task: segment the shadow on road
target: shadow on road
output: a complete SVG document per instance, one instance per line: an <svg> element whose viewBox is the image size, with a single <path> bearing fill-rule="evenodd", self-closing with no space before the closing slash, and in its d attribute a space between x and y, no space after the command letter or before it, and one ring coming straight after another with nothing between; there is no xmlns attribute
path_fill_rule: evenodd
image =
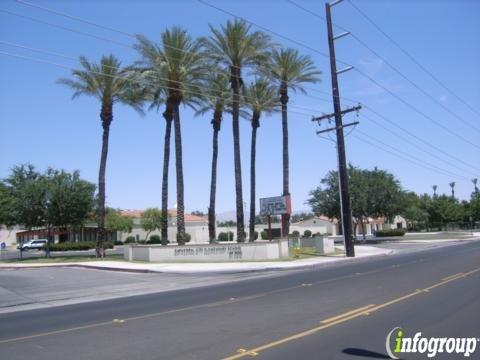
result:
<svg viewBox="0 0 480 360"><path fill-rule="evenodd" d="M347 348L342 351L342 352L349 355L359 356L372 358L379 359L390 359L390 357L386 355L379 353L363 349L355 348Z"/></svg>

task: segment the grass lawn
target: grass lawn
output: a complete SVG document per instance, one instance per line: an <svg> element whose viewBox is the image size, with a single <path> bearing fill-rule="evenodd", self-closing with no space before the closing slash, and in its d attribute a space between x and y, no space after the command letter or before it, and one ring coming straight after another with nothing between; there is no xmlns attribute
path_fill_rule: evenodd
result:
<svg viewBox="0 0 480 360"><path fill-rule="evenodd" d="M1 263L35 264L38 263L57 263L80 262L99 261L100 259L93 256L56 256L51 254L49 258L41 257L18 259L10 259L2 260ZM123 261L124 259L123 255L119 254L113 255L107 255L104 261Z"/></svg>

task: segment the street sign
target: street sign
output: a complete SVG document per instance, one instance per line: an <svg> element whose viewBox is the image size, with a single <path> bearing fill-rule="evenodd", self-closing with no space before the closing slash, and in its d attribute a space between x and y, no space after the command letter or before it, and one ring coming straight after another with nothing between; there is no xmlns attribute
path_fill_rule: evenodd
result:
<svg viewBox="0 0 480 360"><path fill-rule="evenodd" d="M260 214L264 216L267 215L274 215L291 214L291 200L290 196L276 196L278 197L260 198Z"/></svg>

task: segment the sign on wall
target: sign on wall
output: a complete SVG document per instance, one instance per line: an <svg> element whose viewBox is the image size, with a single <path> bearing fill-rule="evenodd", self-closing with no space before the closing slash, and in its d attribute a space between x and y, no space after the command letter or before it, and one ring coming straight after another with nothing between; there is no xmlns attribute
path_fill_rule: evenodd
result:
<svg viewBox="0 0 480 360"><path fill-rule="evenodd" d="M260 214L264 216L269 215L274 215L291 214L291 199L289 195L285 196L281 196L265 198L260 198Z"/></svg>

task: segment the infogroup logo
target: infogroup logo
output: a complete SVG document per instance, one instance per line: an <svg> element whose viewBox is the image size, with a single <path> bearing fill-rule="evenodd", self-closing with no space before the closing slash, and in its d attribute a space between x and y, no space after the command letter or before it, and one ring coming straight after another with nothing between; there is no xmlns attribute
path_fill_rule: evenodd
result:
<svg viewBox="0 0 480 360"><path fill-rule="evenodd" d="M401 327L396 327L388 333L386 340L386 350L389 356L393 359L399 359L402 354L413 353L426 354L428 358L432 358L441 353L453 354L454 353L468 357L475 352L478 343L480 339L475 337L469 338L450 338L444 337L440 338L434 337L422 337L422 332L416 332L413 338L405 336L405 332Z"/></svg>

